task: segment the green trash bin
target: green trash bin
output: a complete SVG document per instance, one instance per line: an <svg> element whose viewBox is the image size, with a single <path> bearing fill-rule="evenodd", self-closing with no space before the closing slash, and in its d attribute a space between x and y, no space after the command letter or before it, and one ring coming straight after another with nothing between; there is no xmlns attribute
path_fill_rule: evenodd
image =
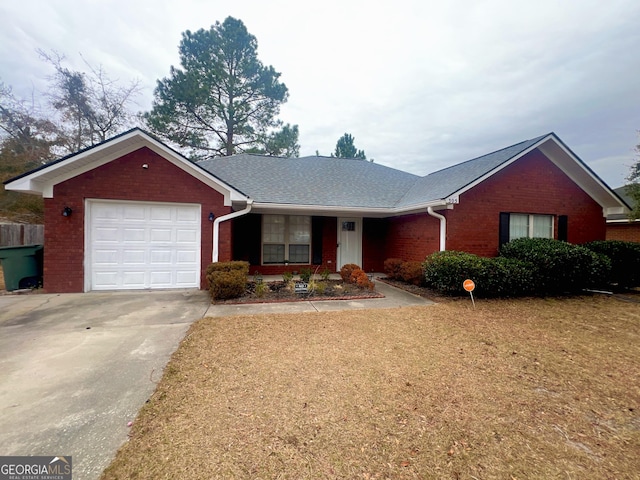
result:
<svg viewBox="0 0 640 480"><path fill-rule="evenodd" d="M43 245L24 245L22 246L0 247L0 263L1 261L4 277L5 287L9 291L25 288L34 288L41 284L43 271Z"/></svg>

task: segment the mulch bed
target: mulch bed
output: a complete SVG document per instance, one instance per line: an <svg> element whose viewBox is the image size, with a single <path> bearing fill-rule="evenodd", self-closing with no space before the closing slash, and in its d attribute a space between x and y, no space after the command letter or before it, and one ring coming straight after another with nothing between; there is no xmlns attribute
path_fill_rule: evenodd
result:
<svg viewBox="0 0 640 480"><path fill-rule="evenodd" d="M218 304L272 303L283 302L312 301L333 300L343 300L377 298L381 298L385 297L381 293L351 284L347 284L340 280L325 280L327 281L317 282L323 286L304 293L296 293L292 284L281 281L264 283L268 287L259 293L256 282L248 282L245 294L238 298L223 300L215 300L211 303Z"/></svg>

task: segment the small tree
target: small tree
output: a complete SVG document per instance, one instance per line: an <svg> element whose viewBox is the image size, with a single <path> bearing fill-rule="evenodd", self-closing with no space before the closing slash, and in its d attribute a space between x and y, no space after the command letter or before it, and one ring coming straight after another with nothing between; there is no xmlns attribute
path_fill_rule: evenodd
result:
<svg viewBox="0 0 640 480"><path fill-rule="evenodd" d="M354 139L352 135L346 133L341 137L337 141L335 152L332 156L340 158L352 158L357 159L366 160L366 156L364 150L359 150L355 147L354 143Z"/></svg>

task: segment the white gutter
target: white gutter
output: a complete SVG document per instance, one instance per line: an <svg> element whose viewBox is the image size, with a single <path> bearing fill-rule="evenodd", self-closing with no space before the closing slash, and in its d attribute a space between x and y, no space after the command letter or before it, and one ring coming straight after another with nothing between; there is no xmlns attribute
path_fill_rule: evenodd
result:
<svg viewBox="0 0 640 480"><path fill-rule="evenodd" d="M213 245L212 262L214 263L218 262L219 252L219 224L225 221L247 214L251 211L253 203L253 199L248 199L246 208L242 210L238 211L216 218L213 223Z"/></svg>
<svg viewBox="0 0 640 480"><path fill-rule="evenodd" d="M446 219L444 216L434 212L430 205L427 209L428 214L440 220L440 251L446 251Z"/></svg>
<svg viewBox="0 0 640 480"><path fill-rule="evenodd" d="M451 208L452 204L458 202L446 202L442 200L437 200L398 208L374 207L353 207L318 205L304 205L258 202L254 203L253 210L257 213L282 213L306 215L352 216L369 217L379 218L424 212L427 207L444 207Z"/></svg>

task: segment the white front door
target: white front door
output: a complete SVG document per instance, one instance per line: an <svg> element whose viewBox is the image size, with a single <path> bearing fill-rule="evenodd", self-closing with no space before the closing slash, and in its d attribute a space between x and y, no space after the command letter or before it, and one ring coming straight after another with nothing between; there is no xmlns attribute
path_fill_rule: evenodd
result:
<svg viewBox="0 0 640 480"><path fill-rule="evenodd" d="M200 205L187 204L88 200L87 205L86 229L85 290L107 290L200 287L201 218Z"/></svg>
<svg viewBox="0 0 640 480"><path fill-rule="evenodd" d="M342 217L338 219L338 228L337 269L338 272L343 265L351 263L362 267L362 218L350 217Z"/></svg>

